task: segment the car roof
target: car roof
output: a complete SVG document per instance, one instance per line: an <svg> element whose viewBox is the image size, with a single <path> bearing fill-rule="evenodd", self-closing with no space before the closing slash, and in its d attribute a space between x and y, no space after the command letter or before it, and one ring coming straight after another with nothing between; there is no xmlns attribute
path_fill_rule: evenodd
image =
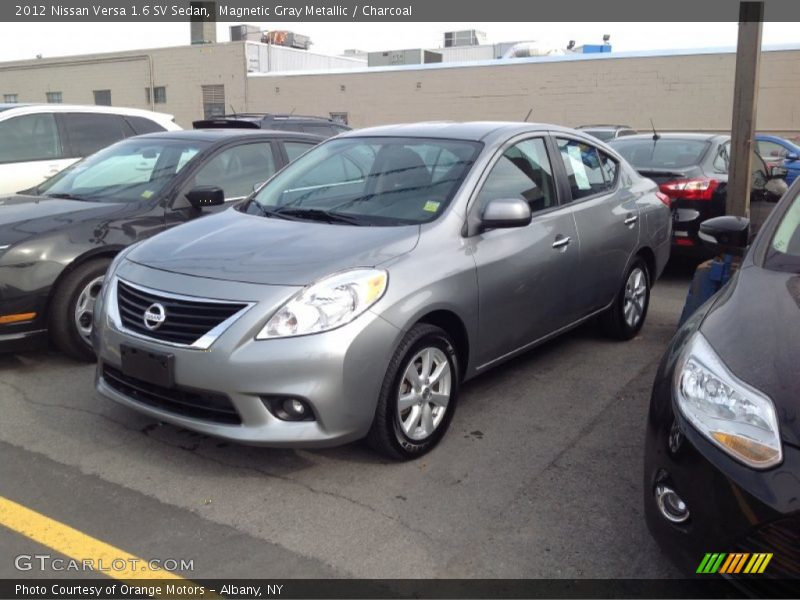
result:
<svg viewBox="0 0 800 600"><path fill-rule="evenodd" d="M662 133L658 132L658 139L694 140L703 141L721 141L729 139L730 135L726 134L699 132L672 132ZM645 139L653 141L653 133L639 133L641 134L629 135L613 140L613 144Z"/></svg>
<svg viewBox="0 0 800 600"><path fill-rule="evenodd" d="M170 131L150 133L138 136L136 138L146 138L159 139L157 138L192 140L215 142L239 138L246 138L257 137L275 139L289 138L296 140L307 140L311 142L318 143L324 140L323 136L298 132L261 129L234 129L201 129Z"/></svg>
<svg viewBox="0 0 800 600"><path fill-rule="evenodd" d="M172 120L174 115L143 109L113 106L95 105L82 105L55 103L5 103L0 105L0 110L6 111L7 110L20 109L20 112L38 112L40 109L43 112L85 112L102 113L132 116L141 116L165 120Z"/></svg>
<svg viewBox="0 0 800 600"><path fill-rule="evenodd" d="M590 129L599 129L597 130L606 129L610 130L629 129L634 129L628 125L610 124L597 124L595 125L581 125L575 128L579 130Z"/></svg>
<svg viewBox="0 0 800 600"><path fill-rule="evenodd" d="M447 139L471 141L483 141L496 135L505 135L510 136L520 133L546 131L552 131L568 133L574 130L552 124L517 122L486 121L464 122L439 121L388 125L360 129L340 134L337 138L354 137L414 137Z"/></svg>

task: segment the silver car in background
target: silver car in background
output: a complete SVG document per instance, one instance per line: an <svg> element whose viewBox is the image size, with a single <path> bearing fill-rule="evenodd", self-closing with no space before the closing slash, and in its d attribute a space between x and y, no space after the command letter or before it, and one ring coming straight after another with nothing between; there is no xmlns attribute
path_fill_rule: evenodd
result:
<svg viewBox="0 0 800 600"><path fill-rule="evenodd" d="M364 438L376 449L396 459L414 458L431 449L443 436L453 416L460 384L480 373L594 317L600 317L609 334L620 339L634 338L645 321L651 284L659 276L669 256L672 223L666 197L602 142L576 131L549 125L510 123L427 123L362 129L325 142L286 167L239 206L166 232L121 252L110 268L95 313L94 345L99 358L96 379L98 393L163 422L248 444L297 447L328 446Z"/></svg>

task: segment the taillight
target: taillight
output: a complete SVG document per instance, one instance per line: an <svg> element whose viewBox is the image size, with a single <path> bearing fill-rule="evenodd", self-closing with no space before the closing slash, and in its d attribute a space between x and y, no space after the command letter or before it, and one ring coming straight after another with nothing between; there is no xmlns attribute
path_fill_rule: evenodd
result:
<svg viewBox="0 0 800 600"><path fill-rule="evenodd" d="M671 201L670 197L666 194L660 191L655 194L658 199L664 204L668 207L671 207Z"/></svg>
<svg viewBox="0 0 800 600"><path fill-rule="evenodd" d="M673 199L701 200L706 201L711 200L715 191L719 185L719 181L708 178L694 178L692 179L682 179L669 181L659 185L660 191Z"/></svg>

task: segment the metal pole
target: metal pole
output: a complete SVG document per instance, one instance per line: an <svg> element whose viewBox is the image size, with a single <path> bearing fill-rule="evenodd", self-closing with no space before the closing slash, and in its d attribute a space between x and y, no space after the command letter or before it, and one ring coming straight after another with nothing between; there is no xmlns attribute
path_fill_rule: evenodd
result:
<svg viewBox="0 0 800 600"><path fill-rule="evenodd" d="M764 7L764 1L742 1L740 5L732 122L731 158L729 168L730 173L727 192L726 209L728 215L749 217L749 203L752 180L752 147L754 135L759 77L760 53Z"/></svg>

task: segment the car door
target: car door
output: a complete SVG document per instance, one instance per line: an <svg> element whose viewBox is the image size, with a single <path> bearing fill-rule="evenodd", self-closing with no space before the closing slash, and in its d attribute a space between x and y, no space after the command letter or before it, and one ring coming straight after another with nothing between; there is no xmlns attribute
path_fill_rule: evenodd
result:
<svg viewBox="0 0 800 600"><path fill-rule="evenodd" d="M273 175L282 161L278 150L269 138L259 140L247 140L228 145L211 154L200 163L192 166L192 170L180 188L166 216L168 227L187 221L199 216L221 211L250 195L255 188ZM224 191L225 201L223 205L204 208L200 213L188 203L185 195L195 187L219 187Z"/></svg>
<svg viewBox="0 0 800 600"><path fill-rule="evenodd" d="M506 144L498 153L479 187L470 209L479 215L490 200L519 198L529 202L533 217L529 226L519 228L487 230L469 238L470 252L475 260L479 295L479 342L477 352L479 366L484 366L564 327L572 321L573 316L566 308L571 278L578 265L579 248L575 225L569 206L560 206L551 160L544 135L514 140Z"/></svg>
<svg viewBox="0 0 800 600"><path fill-rule="evenodd" d="M560 159L557 167L563 174L568 189L563 194L568 198L580 241L580 265L571 294L572 308L582 317L600 309L611 303L619 289L629 260L638 243L640 223L636 197L626 185L621 185L621 169L617 160L595 146L579 139L559 134L554 138Z"/></svg>
<svg viewBox="0 0 800 600"><path fill-rule="evenodd" d="M36 186L46 179L56 174L75 160L63 157L62 144L56 121L52 113L43 112L13 116L0 121L0 195L10 194Z"/></svg>

